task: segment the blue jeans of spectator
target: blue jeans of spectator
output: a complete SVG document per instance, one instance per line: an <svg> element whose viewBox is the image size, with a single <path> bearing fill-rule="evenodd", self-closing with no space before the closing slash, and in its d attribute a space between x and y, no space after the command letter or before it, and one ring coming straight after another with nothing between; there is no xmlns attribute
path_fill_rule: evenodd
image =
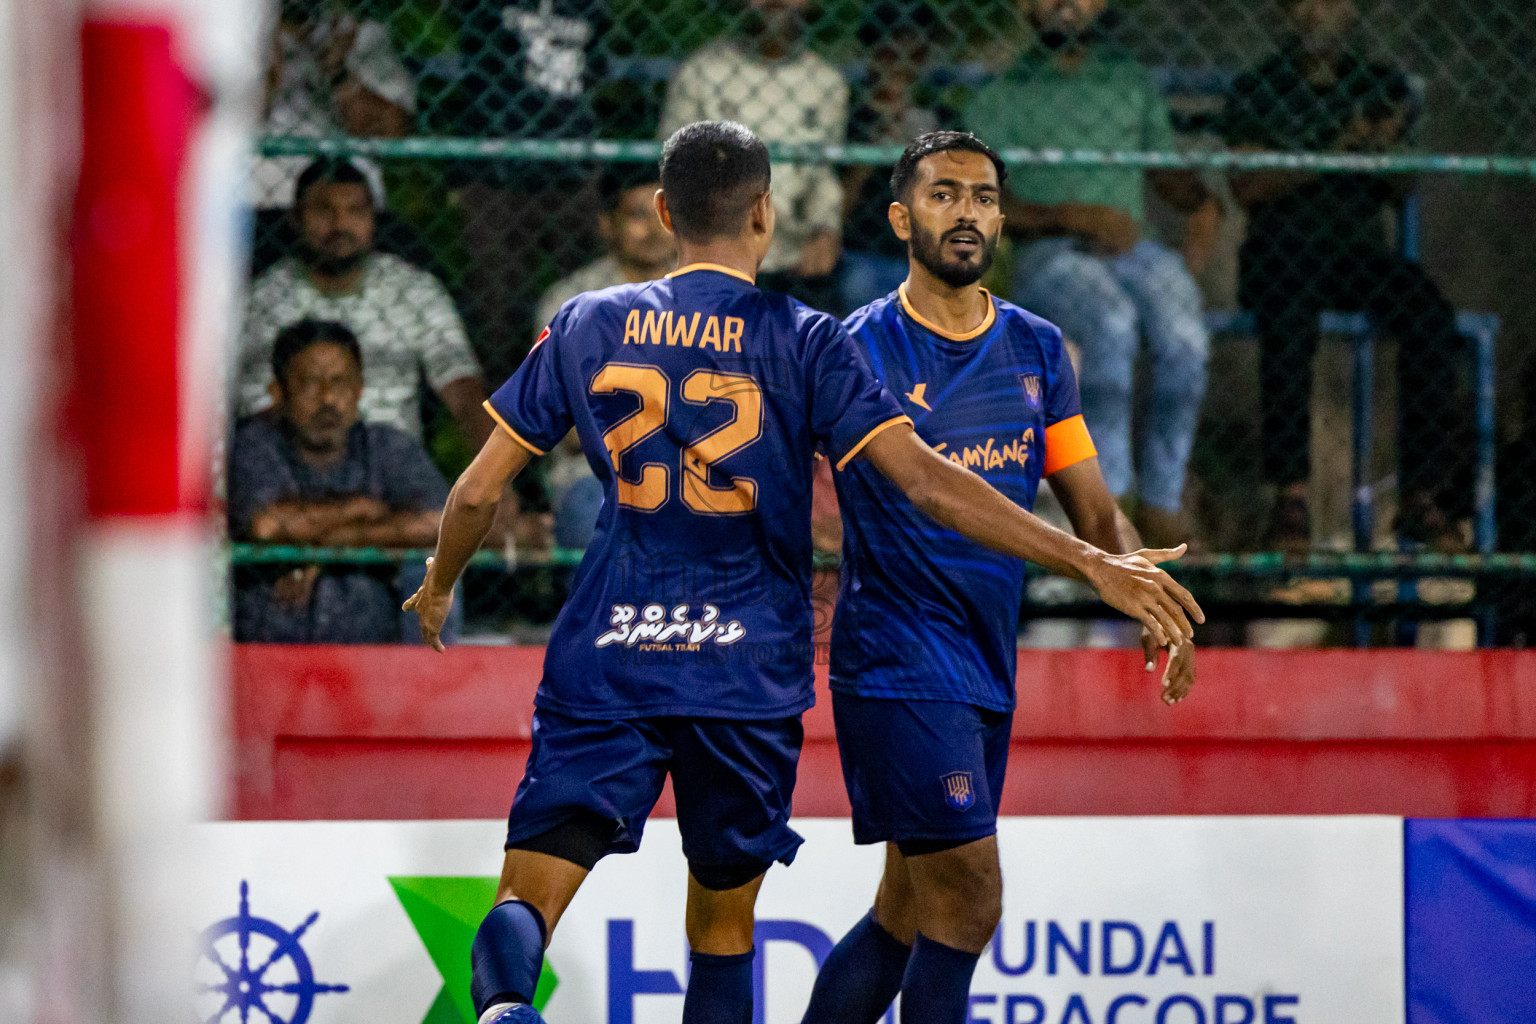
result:
<svg viewBox="0 0 1536 1024"><path fill-rule="evenodd" d="M402 565L395 581L395 587L397 595L396 608L417 591L425 580L426 567L424 562L409 562ZM443 643L452 643L457 641L462 629L464 614L463 608L464 602L463 587L461 582L455 585L453 605L440 633ZM399 641L406 644L421 644L420 624L415 612L399 611Z"/></svg>
<svg viewBox="0 0 1536 1024"><path fill-rule="evenodd" d="M836 271L838 282L838 296L841 302L843 315L847 315L867 304L885 296L896 289L906 278L909 269L907 260L863 252L844 250Z"/></svg>
<svg viewBox="0 0 1536 1024"><path fill-rule="evenodd" d="M1080 389L1085 420L1097 447L1106 484L1117 497L1130 490L1134 476L1142 502L1175 513L1181 505L1185 475L1205 389L1210 337L1204 323L1202 298L1180 255L1158 243L1144 239L1120 257L1100 257L1085 251L1076 240L1062 238L1032 242L1019 252L1013 283L1015 302L1056 324L1081 349ZM1150 391L1137 470L1132 458L1133 371L1143 335L1151 357Z"/></svg>

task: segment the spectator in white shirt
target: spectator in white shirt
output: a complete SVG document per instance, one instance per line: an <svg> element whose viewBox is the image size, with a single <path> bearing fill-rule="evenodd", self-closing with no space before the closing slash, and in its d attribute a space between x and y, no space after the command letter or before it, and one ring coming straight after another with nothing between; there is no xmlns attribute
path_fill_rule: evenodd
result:
<svg viewBox="0 0 1536 1024"><path fill-rule="evenodd" d="M334 9L329 0L282 0L273 33L266 75L263 134L271 136L322 137L340 135L356 137L402 137L410 133L418 106L414 79L395 50L385 25ZM259 210L292 206L295 184L307 161L301 157L271 157L258 160L253 174L254 204ZM377 195L380 184L377 168L364 164Z"/></svg>
<svg viewBox="0 0 1536 1024"><path fill-rule="evenodd" d="M293 215L300 242L296 254L282 260L256 280L248 297L239 349L236 394L237 415L247 415L268 408L272 342L280 330L305 318L343 323L358 337L368 373L359 408L363 421L393 425L419 440L423 437L420 409L422 377L443 401L475 449L489 436L494 423L481 407L487 395L479 367L449 293L438 279L393 255L374 251L375 206L367 177L350 161L325 158L315 161L299 178Z"/></svg>
<svg viewBox="0 0 1536 1024"><path fill-rule="evenodd" d="M805 16L811 0L751 0L736 37L717 39L690 57L669 84L659 134L663 139L685 124L703 120L730 120L742 123L766 142L786 144L842 144L846 139L849 88L836 68L807 48ZM794 293L807 300L832 298L831 276L841 251L842 188L834 167L811 164L775 164L772 169L777 227L773 244L763 263L760 284Z"/></svg>

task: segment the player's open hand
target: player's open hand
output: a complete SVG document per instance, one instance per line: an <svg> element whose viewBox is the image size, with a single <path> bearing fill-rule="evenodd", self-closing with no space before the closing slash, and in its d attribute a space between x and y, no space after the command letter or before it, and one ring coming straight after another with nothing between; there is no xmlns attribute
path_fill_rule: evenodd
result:
<svg viewBox="0 0 1536 1024"><path fill-rule="evenodd" d="M1193 642L1186 642L1167 649L1169 653L1161 681L1163 702L1171 706L1181 701L1188 695L1195 681L1195 650ZM1141 636L1146 672L1155 672L1162 649L1149 630L1143 628Z"/></svg>
<svg viewBox="0 0 1536 1024"><path fill-rule="evenodd" d="M439 635L453 605L453 592L451 588L444 594L439 594L433 586L433 559L429 558L427 562L428 570L425 580L417 592L404 602L401 610L417 612L422 641L440 653L446 649Z"/></svg>
<svg viewBox="0 0 1536 1024"><path fill-rule="evenodd" d="M1152 635L1158 647L1170 647L1185 644L1194 637L1190 618L1203 624L1205 615L1191 594L1157 565L1177 559L1185 553L1187 545L1172 549L1143 549L1124 555L1102 553L1086 570L1085 575L1106 603L1140 622Z"/></svg>

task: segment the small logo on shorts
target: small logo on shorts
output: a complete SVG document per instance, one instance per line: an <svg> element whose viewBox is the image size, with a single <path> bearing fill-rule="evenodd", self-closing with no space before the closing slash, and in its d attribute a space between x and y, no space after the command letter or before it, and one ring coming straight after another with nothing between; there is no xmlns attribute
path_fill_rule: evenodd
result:
<svg viewBox="0 0 1536 1024"><path fill-rule="evenodd" d="M970 772L954 772L941 777L940 781L944 790L946 802L953 808L959 810L966 810L974 803L975 797Z"/></svg>

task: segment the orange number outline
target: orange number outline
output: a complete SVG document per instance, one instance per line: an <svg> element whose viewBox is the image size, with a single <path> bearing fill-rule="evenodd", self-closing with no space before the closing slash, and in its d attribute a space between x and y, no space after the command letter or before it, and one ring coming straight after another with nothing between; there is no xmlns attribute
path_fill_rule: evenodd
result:
<svg viewBox="0 0 1536 1024"><path fill-rule="evenodd" d="M682 383L681 396L684 402L705 406L714 401L728 401L734 408L733 419L686 445L681 454L683 501L696 513L712 515L738 515L753 512L757 506L758 482L747 476L732 476L730 486L717 487L709 482L710 467L757 441L762 436L763 418L762 390L756 380L748 375L699 369L689 374Z"/></svg>
<svg viewBox="0 0 1536 1024"><path fill-rule="evenodd" d="M664 428L668 415L670 380L657 366L620 363L608 363L594 374L588 389L595 394L611 394L621 391L634 394L640 399L638 408L609 427L602 436L615 472L618 504L653 513L665 505L670 495L668 467L661 463L652 462L641 464L638 483L625 479L621 467L621 454Z"/></svg>

